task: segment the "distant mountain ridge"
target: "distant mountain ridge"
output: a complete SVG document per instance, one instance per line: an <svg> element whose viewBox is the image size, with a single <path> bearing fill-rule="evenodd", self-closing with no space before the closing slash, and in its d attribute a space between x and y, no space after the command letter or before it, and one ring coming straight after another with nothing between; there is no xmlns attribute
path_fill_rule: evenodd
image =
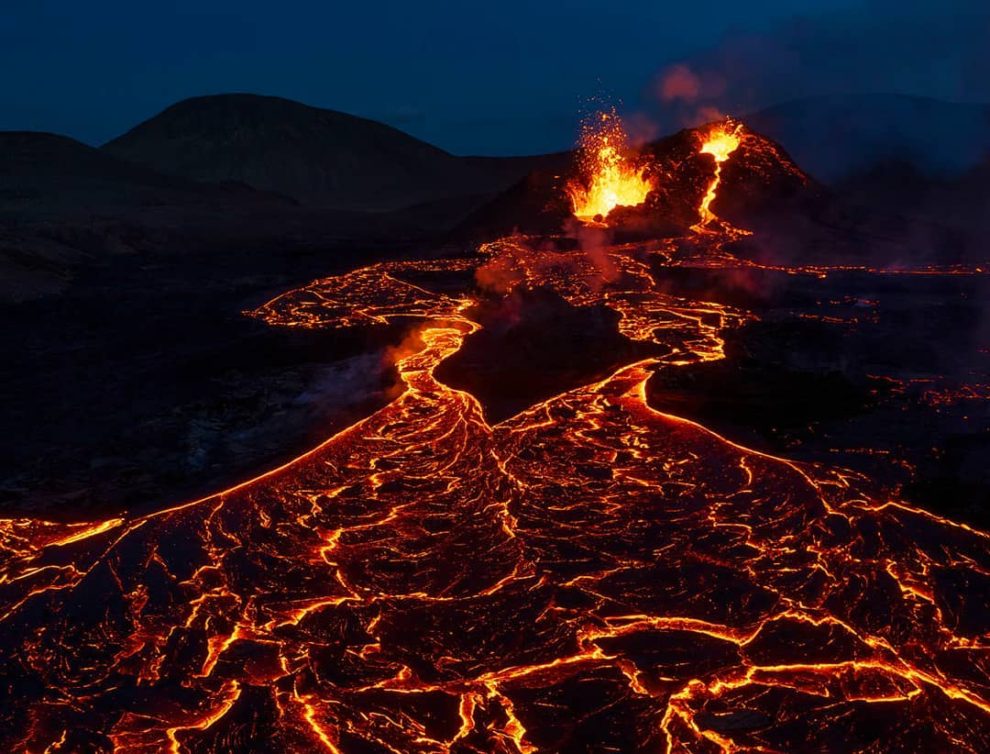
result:
<svg viewBox="0 0 990 754"><path fill-rule="evenodd" d="M308 206L353 210L394 210L449 197L498 192L526 174L534 160L523 158L485 158L457 157L390 126L337 111L313 107L282 98L245 94L225 94L184 99L103 146L103 152L162 173L208 182L237 181L258 189L282 194Z"/></svg>
<svg viewBox="0 0 990 754"><path fill-rule="evenodd" d="M922 97L893 94L856 94L813 97L782 103L741 117L749 127L782 144L802 168L819 180L832 183L881 163L897 161L912 163L929 175L950 176L962 174L990 156L990 104L954 103Z"/></svg>
<svg viewBox="0 0 990 754"><path fill-rule="evenodd" d="M383 123L282 98L248 94L222 94L190 98L176 103L101 147L105 153L163 174L204 182L238 182L262 191L280 194L305 206L344 210L391 211L458 197L496 195L537 169L556 170L563 154L513 158L456 156ZM929 176L959 176L990 156L990 105L954 103L896 94L814 96L779 104L742 117L750 128L782 145L811 176L831 184L879 164L895 161L910 162Z"/></svg>
<svg viewBox="0 0 990 754"><path fill-rule="evenodd" d="M342 241L469 243L519 228L556 232L571 215L561 186L574 167L572 152L517 158L456 156L381 123L273 97L233 94L185 99L98 149L61 135L33 132L0 132L0 300L25 300L63 290L82 268L121 254L184 254L236 248L320 249ZM909 242L937 249L956 248L966 257L983 259L984 218L990 209L985 154L990 152L990 105L957 105L896 95L854 96L788 102L743 119L749 128L781 146L765 153L791 156L800 169L830 185L832 200L777 213L774 223L818 213L823 227L839 222L822 210L873 232L878 226L855 218L884 215L881 231L891 237L888 246ZM644 231L656 233L694 223L697 196L711 176L709 160L697 161L696 142L681 132L648 145L655 158L674 155L674 163L694 166L678 173L691 187L664 175L648 207L630 212L628 220L650 220ZM787 160L762 167L744 157L745 149L727 164L714 211L747 227L752 213L790 195ZM909 215L922 223L918 232L890 231Z"/></svg>
<svg viewBox="0 0 990 754"><path fill-rule="evenodd" d="M287 199L233 184L217 185L161 173L141 165L130 162L62 135L40 132L0 132L0 213L13 212L41 215L69 211L78 214L92 211L105 212L111 209L197 204L204 207L256 203L277 207L291 203Z"/></svg>

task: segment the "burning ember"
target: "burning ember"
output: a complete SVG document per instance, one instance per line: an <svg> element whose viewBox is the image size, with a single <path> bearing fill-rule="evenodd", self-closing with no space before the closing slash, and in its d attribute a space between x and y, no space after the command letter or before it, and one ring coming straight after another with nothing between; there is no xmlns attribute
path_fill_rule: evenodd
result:
<svg viewBox="0 0 990 754"><path fill-rule="evenodd" d="M727 121L714 126L701 146L700 153L713 156L715 163L715 172L699 207L700 220L692 229L700 232L709 224L718 219L710 207L716 196L721 177L721 166L739 146L742 139L741 132L743 124Z"/></svg>
<svg viewBox="0 0 990 754"><path fill-rule="evenodd" d="M616 206L635 206L643 203L653 186L651 180L644 175L646 168L637 166L629 154L628 137L618 116L614 111L601 112L584 124L581 137L580 158L582 179L570 181L566 188L572 203L573 213L583 223L601 223Z"/></svg>

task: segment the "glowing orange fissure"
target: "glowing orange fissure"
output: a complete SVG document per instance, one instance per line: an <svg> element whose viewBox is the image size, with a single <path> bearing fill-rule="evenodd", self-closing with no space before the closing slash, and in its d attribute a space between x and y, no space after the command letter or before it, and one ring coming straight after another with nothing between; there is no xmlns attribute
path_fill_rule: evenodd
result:
<svg viewBox="0 0 990 754"><path fill-rule="evenodd" d="M581 178L568 182L566 191L571 200L573 215L585 223L604 223L610 212L617 207L630 207L642 204L653 187L652 181L646 174L646 167L637 165L631 156L628 137L618 115L613 111L600 113L584 125L579 152Z"/></svg>
<svg viewBox="0 0 990 754"><path fill-rule="evenodd" d="M721 181L721 175L722 165L739 146L742 140L741 131L742 125L728 120L723 123L717 125L710 130L700 148L700 153L711 155L715 162L715 171L699 206L700 221L692 228L695 232L703 230L710 224L718 220L717 216L711 211L711 206L717 195L717 191Z"/></svg>

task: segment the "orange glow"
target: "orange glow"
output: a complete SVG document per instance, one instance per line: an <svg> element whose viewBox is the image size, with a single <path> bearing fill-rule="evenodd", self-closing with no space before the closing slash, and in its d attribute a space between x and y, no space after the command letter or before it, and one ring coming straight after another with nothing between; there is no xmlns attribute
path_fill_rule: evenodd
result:
<svg viewBox="0 0 990 754"><path fill-rule="evenodd" d="M645 168L637 166L629 155L628 137L617 114L613 111L600 113L584 125L579 153L582 177L568 183L566 190L571 200L574 215L584 223L602 223L616 206L636 206L642 204L653 187L651 181L645 174Z"/></svg>
<svg viewBox="0 0 990 754"><path fill-rule="evenodd" d="M711 130L700 148L700 154L709 154L715 159L715 172L701 201L699 208L700 221L692 228L696 231L701 231L708 225L718 219L711 209L711 205L716 197L721 178L721 171L722 165L738 147L742 140L741 134L742 124L727 121L717 125Z"/></svg>

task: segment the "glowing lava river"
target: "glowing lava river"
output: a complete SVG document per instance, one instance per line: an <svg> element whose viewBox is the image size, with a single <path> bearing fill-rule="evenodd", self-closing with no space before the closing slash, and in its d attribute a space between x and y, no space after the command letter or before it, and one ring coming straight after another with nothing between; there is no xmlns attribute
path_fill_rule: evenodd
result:
<svg viewBox="0 0 990 754"><path fill-rule="evenodd" d="M990 537L876 494L862 477L761 454L646 404L645 384L656 370L722 357L722 334L750 316L718 305L675 298L661 291L647 270L648 250L617 247L608 254L616 274L605 284L582 252L535 251L511 237L484 247L476 258L377 264L285 293L253 313L276 327L340 328L410 319L421 323L415 343L396 358L404 390L393 402L279 469L214 496L141 517L75 525L15 518L0 522L0 645L3 695L0 737L11 752L482 752L987 751L990 747L990 661L987 650ZM495 264L507 255L527 261L514 285L550 288L574 305L601 304L617 312L625 337L655 346L658 355L621 367L605 379L558 395L492 426L474 397L437 381L433 370L480 327L470 318L477 294L432 291L422 278Z"/></svg>

